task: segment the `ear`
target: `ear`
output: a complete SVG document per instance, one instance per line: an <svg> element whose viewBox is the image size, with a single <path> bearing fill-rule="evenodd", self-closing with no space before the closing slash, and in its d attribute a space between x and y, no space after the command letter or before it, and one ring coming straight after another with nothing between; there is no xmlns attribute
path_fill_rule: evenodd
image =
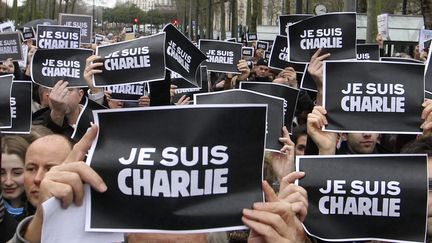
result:
<svg viewBox="0 0 432 243"><path fill-rule="evenodd" d="M82 98L84 94L84 90L83 89L79 89L79 95L81 99L82 99Z"/></svg>

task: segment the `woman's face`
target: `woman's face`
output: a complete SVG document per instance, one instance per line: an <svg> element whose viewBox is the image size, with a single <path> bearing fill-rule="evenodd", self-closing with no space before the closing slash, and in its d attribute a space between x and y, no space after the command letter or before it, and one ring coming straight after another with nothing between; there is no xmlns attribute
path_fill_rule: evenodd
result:
<svg viewBox="0 0 432 243"><path fill-rule="evenodd" d="M9 200L13 200L18 198L23 195L24 191L24 161L21 160L18 155L2 153L1 174L1 184L3 197Z"/></svg>

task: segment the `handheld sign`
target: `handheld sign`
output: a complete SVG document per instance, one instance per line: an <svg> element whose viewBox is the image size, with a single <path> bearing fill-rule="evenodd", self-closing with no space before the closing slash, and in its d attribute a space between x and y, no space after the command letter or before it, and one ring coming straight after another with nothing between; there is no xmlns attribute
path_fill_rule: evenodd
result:
<svg viewBox="0 0 432 243"><path fill-rule="evenodd" d="M74 48L80 48L80 33L81 31L79 27L62 26L50 25L37 25L37 47L40 49L51 49Z"/></svg>
<svg viewBox="0 0 432 243"><path fill-rule="evenodd" d="M290 133L294 130L292 125L295 114L296 107L299 94L300 90L283 84L264 82L255 82L247 81L245 82L240 82L240 89L245 89L281 98L285 100L284 105L284 124L287 128Z"/></svg>
<svg viewBox="0 0 432 243"><path fill-rule="evenodd" d="M307 72L308 66L310 64L306 64L305 67L301 80L300 88L306 90L314 92L318 92L316 84L314 80L308 71Z"/></svg>
<svg viewBox="0 0 432 243"><path fill-rule="evenodd" d="M0 117L0 129L7 128L11 128L12 124L11 100L11 96L12 84L14 76L10 74L11 75L6 75L0 76L0 114L2 114Z"/></svg>
<svg viewBox="0 0 432 243"><path fill-rule="evenodd" d="M77 27L81 28L81 43L90 44L92 43L93 29L93 17L90 15L68 14L64 13L60 13L59 16L59 24L61 25Z"/></svg>
<svg viewBox="0 0 432 243"><path fill-rule="evenodd" d="M279 35L286 36L287 36L288 30L288 26L289 26L294 23L301 21L310 17L313 17L313 15L309 14L291 14L289 15L280 15L279 18Z"/></svg>
<svg viewBox="0 0 432 243"><path fill-rule="evenodd" d="M258 40L257 35L256 33L247 33L246 38L247 42L252 42Z"/></svg>
<svg viewBox="0 0 432 243"><path fill-rule="evenodd" d="M426 43L427 41L432 39L432 30L426 29L420 29L419 32L419 52L422 52L424 49L429 48L430 45L427 45Z"/></svg>
<svg viewBox="0 0 432 243"><path fill-rule="evenodd" d="M11 32L15 31L15 27L14 22L13 22L9 20L10 21L8 21L1 23L0 24L0 32Z"/></svg>
<svg viewBox="0 0 432 243"><path fill-rule="evenodd" d="M138 102L139 98L142 96L147 95L146 88L146 83L138 83L134 84L118 85L109 86L105 87L105 91L107 91L110 95L112 100L120 100L134 102Z"/></svg>
<svg viewBox="0 0 432 243"><path fill-rule="evenodd" d="M390 40L389 34L388 19L388 14L384 13L377 16L377 23L378 33L382 35L383 40Z"/></svg>
<svg viewBox="0 0 432 243"><path fill-rule="evenodd" d="M12 60L22 60L23 58L21 45L21 41L19 32L6 32L4 33L0 33L0 61L3 61L9 59L7 58L12 58Z"/></svg>
<svg viewBox="0 0 432 243"><path fill-rule="evenodd" d="M10 102L12 114L12 124L11 128L7 129L2 129L1 133L10 134L29 134L31 129L32 119L32 112L31 108L32 102L32 81L13 81L12 85L11 94L11 98Z"/></svg>
<svg viewBox="0 0 432 243"><path fill-rule="evenodd" d="M31 75L33 82L43 86L52 88L60 80L68 81L69 83L68 87L88 87L87 83L84 78L84 72L86 59L93 54L93 51L88 49L40 49L35 52L33 56L31 70Z"/></svg>
<svg viewBox="0 0 432 243"><path fill-rule="evenodd" d="M428 55L426 62L425 70L424 74L425 90L426 93L432 94L432 76L431 55Z"/></svg>
<svg viewBox="0 0 432 243"><path fill-rule="evenodd" d="M328 123L324 130L331 131L350 132L401 133L420 134L422 103L424 99L424 65L420 64L397 63L370 61L335 62L324 62L323 99L323 105L327 112L326 116Z"/></svg>
<svg viewBox="0 0 432 243"><path fill-rule="evenodd" d="M357 60L372 60L379 61L380 59L380 53L378 44L357 44Z"/></svg>
<svg viewBox="0 0 432 243"><path fill-rule="evenodd" d="M183 77L192 84L198 87L196 76L199 69L200 64L207 58L205 54L200 51L194 44L175 27L171 24L169 24L164 27L164 31L166 34L165 46L166 48L166 64L168 69L175 72L179 73Z"/></svg>
<svg viewBox="0 0 432 243"><path fill-rule="evenodd" d="M248 90L243 90L233 89L229 90L216 92L197 94L194 95L194 104L268 104L268 114L267 119L268 121L266 145L266 149L279 152L283 145L279 141L282 131L282 127L284 124L284 109L285 99Z"/></svg>
<svg viewBox="0 0 432 243"><path fill-rule="evenodd" d="M33 28L25 27L24 28L22 33L23 39L24 40L34 39L35 37L34 31Z"/></svg>
<svg viewBox="0 0 432 243"><path fill-rule="evenodd" d="M270 43L266 41L263 41L259 40L258 42L257 40L256 48L259 49L264 49L262 50L267 51L269 48Z"/></svg>
<svg viewBox="0 0 432 243"><path fill-rule="evenodd" d="M77 142L82 138L87 131L87 130L90 126L90 124L94 122L93 111L94 110L101 110L106 109L108 108L104 106L99 104L92 100L85 97L85 102L78 117L76 125L73 132L71 136L71 139Z"/></svg>
<svg viewBox="0 0 432 243"><path fill-rule="evenodd" d="M240 43L227 42L223 41L211 40L207 40L199 39L199 49L207 56L207 60L202 64L207 66L208 71L221 72L241 74L240 73L237 68L237 64L241 58L241 52L242 44Z"/></svg>
<svg viewBox="0 0 432 243"><path fill-rule="evenodd" d="M252 47L242 47L242 57L243 59L247 57L253 57L254 55L254 48Z"/></svg>
<svg viewBox="0 0 432 243"><path fill-rule="evenodd" d="M157 107L102 110L94 111L95 122L99 127L99 133L90 150L87 162L102 178L106 182L109 189L104 193L91 192L86 198L88 209L86 216L86 231L137 232L170 233L178 232L185 233L234 230L247 228L242 224L241 217L242 209L263 200L261 186L265 136L266 116L266 106L261 105L237 105ZM127 207L119 207L120 202L127 203ZM221 207L222 202L230 202Z"/></svg>
<svg viewBox="0 0 432 243"><path fill-rule="evenodd" d="M339 60L356 59L356 13L330 13L309 18L297 23L293 24L288 27L289 33L288 37L289 53L289 60L293 62L308 63L313 54L320 48L322 48L324 53L331 53L331 56L326 60Z"/></svg>
<svg viewBox="0 0 432 243"><path fill-rule="evenodd" d="M126 41L109 45L98 46L95 53L103 58L102 73L96 74L94 76L94 86L98 87L105 86L127 84L137 83L145 81L159 81L165 79L165 33L160 33L155 35L144 37L129 41Z"/></svg>
<svg viewBox="0 0 432 243"><path fill-rule="evenodd" d="M409 63L424 64L423 61L418 60L410 58L394 57L382 57L381 56L380 61L391 62Z"/></svg>
<svg viewBox="0 0 432 243"><path fill-rule="evenodd" d="M183 78L180 76L175 76L175 73L171 72L171 84L178 86L175 90L175 94L172 98L172 103L177 103L180 98L184 95L185 95L190 98L190 101L193 101L194 95L195 94L201 93L205 93L209 92L209 88L207 71L207 67L205 66L201 66L200 71L197 75L197 80L199 80L199 88L196 87L192 85Z"/></svg>
<svg viewBox="0 0 432 243"><path fill-rule="evenodd" d="M273 44L269 59L269 67L274 68L280 70L282 70L287 67L292 67L294 68L296 72L303 72L305 68L305 64L302 64L289 62L289 49L287 45L287 36L277 35L273 43Z"/></svg>
<svg viewBox="0 0 432 243"><path fill-rule="evenodd" d="M231 42L237 42L237 39L235 38L229 38L224 41Z"/></svg>
<svg viewBox="0 0 432 243"><path fill-rule="evenodd" d="M332 156L296 156L296 170L305 172L306 176L296 183L306 189L309 203L308 216L304 222L304 226L307 233L322 240L329 241L366 241L373 240L389 242L425 242L426 236L428 184L427 169L427 154L421 155L396 154L398 155L354 155Z"/></svg>

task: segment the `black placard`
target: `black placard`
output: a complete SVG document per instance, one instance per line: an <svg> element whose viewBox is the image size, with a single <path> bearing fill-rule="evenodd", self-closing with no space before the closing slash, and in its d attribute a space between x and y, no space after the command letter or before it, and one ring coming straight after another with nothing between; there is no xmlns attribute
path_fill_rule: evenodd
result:
<svg viewBox="0 0 432 243"><path fill-rule="evenodd" d="M223 41L211 40L207 40L199 39L199 49L207 56L207 60L201 64L207 66L208 71L223 72L240 74L237 68L237 64L241 58L241 52L242 44L240 43L227 42Z"/></svg>
<svg viewBox="0 0 432 243"><path fill-rule="evenodd" d="M289 15L280 15L279 18L279 35L286 36L287 36L288 30L288 26L294 23L301 21L310 17L313 17L313 15L309 14L293 14Z"/></svg>
<svg viewBox="0 0 432 243"><path fill-rule="evenodd" d="M93 54L93 51L88 49L40 49L35 52L33 56L32 63L31 75L33 82L46 87L53 87L60 80L68 81L69 83L68 87L86 87L88 86L84 78L84 74L86 59Z"/></svg>
<svg viewBox="0 0 432 243"><path fill-rule="evenodd" d="M77 142L82 138L87 131L87 130L91 125L91 123L94 123L93 110L100 110L107 109L107 107L103 106L92 100L85 97L85 102L78 117L76 126L73 133L72 132L71 139L72 139Z"/></svg>
<svg viewBox="0 0 432 243"><path fill-rule="evenodd" d="M12 120L11 103L10 105L11 98L11 94L12 84L14 76L12 75L2 75L4 76L0 76L0 115L1 113L0 120L0 127L1 129L6 128L11 128L12 124Z"/></svg>
<svg viewBox="0 0 432 243"><path fill-rule="evenodd" d="M289 62L289 49L287 43L287 36L277 35L273 43L273 44L269 59L269 67L274 68L280 70L282 70L287 67L292 67L294 68L296 72L303 72L305 68L305 64L302 64Z"/></svg>
<svg viewBox="0 0 432 243"><path fill-rule="evenodd" d="M324 62L323 101L323 105L327 112L328 125L324 129L331 131L360 132L398 133L420 134L422 103L424 99L424 65L419 64L397 63L370 61L366 62L362 61L341 62L335 61L333 62Z"/></svg>
<svg viewBox="0 0 432 243"><path fill-rule="evenodd" d="M371 155L317 156L297 156L297 170L304 171L306 175L303 179L299 180L298 184L306 189L308 196L308 215L303 225L309 234L326 241L365 241L374 240L388 242L426 242L427 198L428 193L427 168L427 155L414 155L399 154L395 155Z"/></svg>
<svg viewBox="0 0 432 243"><path fill-rule="evenodd" d="M278 97L285 100L284 107L284 124L287 128L290 133L294 130L292 125L295 114L296 107L299 94L300 90L283 84L263 82L257 82L245 81L240 83L240 89L252 90L260 93Z"/></svg>
<svg viewBox="0 0 432 243"><path fill-rule="evenodd" d="M76 48L80 48L80 35L81 29L78 27L65 26L47 25L37 25L37 47L40 49L53 49Z"/></svg>
<svg viewBox="0 0 432 243"><path fill-rule="evenodd" d="M242 58L244 59L246 57L253 57L254 55L254 48L252 47L242 47Z"/></svg>
<svg viewBox="0 0 432 243"><path fill-rule="evenodd" d="M31 28L27 27L24 27L22 34L23 38L23 40L25 40L34 39L35 37L34 31L32 27Z"/></svg>
<svg viewBox="0 0 432 243"><path fill-rule="evenodd" d="M314 80L308 71L307 72L308 66L310 64L306 64L305 67L301 80L300 88L303 89L308 90L313 92L317 92L317 88L316 84Z"/></svg>
<svg viewBox="0 0 432 243"><path fill-rule="evenodd" d="M89 210L87 214L86 231L151 232L179 232L183 233L245 229L241 221L242 209L250 207L252 203L263 200L261 188L263 155L265 138L266 114L266 106L262 105L222 106L178 106L153 107L142 109L116 109L95 111L95 123L99 125L99 133L90 150L87 162L107 183L108 191L102 193L92 192L86 197ZM118 207L126 203L128 207Z"/></svg>
<svg viewBox="0 0 432 243"><path fill-rule="evenodd" d="M379 45L377 44L357 44L357 60L374 60L378 61L380 60L380 56Z"/></svg>
<svg viewBox="0 0 432 243"><path fill-rule="evenodd" d="M166 65L169 70L179 73L183 77L192 84L198 87L198 80L196 79L196 75L199 69L200 64L207 58L205 54L200 51L194 44L175 27L171 24L169 24L164 27L164 31L166 34L166 44L165 42L166 50Z"/></svg>
<svg viewBox="0 0 432 243"><path fill-rule="evenodd" d="M308 63L313 54L320 48L322 48L322 53L332 53L326 60L339 60L356 59L356 13L330 13L309 18L297 23L293 24L288 27L289 32L288 39L290 52L289 53L289 60L293 62Z"/></svg>
<svg viewBox="0 0 432 243"><path fill-rule="evenodd" d="M116 100L120 100L134 102L138 102L139 98L142 96L147 96L148 94L146 90L146 83L136 83L138 84L133 84L119 85L109 86L105 87L105 91L106 91L110 94L111 98L112 99Z"/></svg>
<svg viewBox="0 0 432 243"><path fill-rule="evenodd" d="M61 25L77 27L81 28L81 43L91 44L92 42L93 30L93 17L90 15L68 14L64 13L60 13L59 16L59 24Z"/></svg>
<svg viewBox="0 0 432 243"><path fill-rule="evenodd" d="M175 89L175 94L172 98L172 103L177 103L180 98L184 95L185 95L191 99L189 100L193 102L194 94L203 93L209 92L208 76L207 71L207 67L205 66L201 66L200 71L197 75L197 80L200 80L198 84L199 84L199 88L196 87L192 85L183 78L181 76L177 76L176 77L174 73L171 73L171 82L172 84L177 86L176 91Z"/></svg>
<svg viewBox="0 0 432 243"><path fill-rule="evenodd" d="M248 33L247 32L246 37L247 42L250 42L258 40L257 35L256 33Z"/></svg>
<svg viewBox="0 0 432 243"><path fill-rule="evenodd" d="M22 60L23 58L22 50L21 45L21 41L19 32L3 32L5 33L0 33L0 61L3 61L9 59L7 58L12 58L12 60Z"/></svg>
<svg viewBox="0 0 432 243"><path fill-rule="evenodd" d="M257 49L261 49L265 51L268 51L270 43L266 41L262 41L261 40L257 41L256 47Z"/></svg>
<svg viewBox="0 0 432 243"><path fill-rule="evenodd" d="M166 65L165 58L165 33L160 33L158 34L146 37L142 37L134 40L117 43L109 45L98 46L96 50L96 54L102 57L104 65L102 67L102 73L94 75L94 83L95 87L136 83L147 81L162 81L165 77L165 69Z"/></svg>
<svg viewBox="0 0 432 243"><path fill-rule="evenodd" d="M1 133L12 134L29 134L31 129L32 119L32 112L31 108L32 104L32 81L19 81L15 80L12 84L10 105L11 105L12 127L8 129L2 129Z"/></svg>
<svg viewBox="0 0 432 243"><path fill-rule="evenodd" d="M426 63L424 75L425 87L425 92L428 93L429 97L432 94L432 76L431 55L428 55L427 59L425 63ZM432 50L430 47L429 50ZM428 97L424 97L427 98L429 98Z"/></svg>
<svg viewBox="0 0 432 243"><path fill-rule="evenodd" d="M230 90L199 94L194 94L194 104L268 104L268 114L267 118L268 122L266 144L266 149L276 151L280 151L282 145L279 141L279 137L281 137L282 127L284 124L284 106L285 100L281 98L260 93L248 90Z"/></svg>

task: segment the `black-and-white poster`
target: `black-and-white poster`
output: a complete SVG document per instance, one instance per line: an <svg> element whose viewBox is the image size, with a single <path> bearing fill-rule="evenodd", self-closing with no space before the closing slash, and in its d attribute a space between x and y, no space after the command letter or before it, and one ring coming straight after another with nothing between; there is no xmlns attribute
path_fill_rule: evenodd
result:
<svg viewBox="0 0 432 243"><path fill-rule="evenodd" d="M3 32L5 33L0 33L0 61L3 61L9 59L7 58L12 58L12 60L22 60L23 58L21 45L21 41L19 32Z"/></svg>
<svg viewBox="0 0 432 243"><path fill-rule="evenodd" d="M75 48L80 48L80 35L81 29L78 27L67 26L45 25L37 25L37 47L40 49L52 49Z"/></svg>
<svg viewBox="0 0 432 243"><path fill-rule="evenodd" d="M107 107L103 106L92 100L85 97L85 102L82 108L78 118L77 124L70 138L77 142L82 138L87 131L87 130L90 126L91 123L94 123L93 110L100 110L107 109Z"/></svg>
<svg viewBox="0 0 432 243"><path fill-rule="evenodd" d="M432 94L432 70L431 57L432 55L428 55L427 59L425 63L426 63L424 75L425 85L425 92L431 94Z"/></svg>
<svg viewBox="0 0 432 243"><path fill-rule="evenodd" d="M0 129L7 128L11 128L12 124L12 117L11 100L11 96L12 84L14 76L12 75L3 75L1 76L0 77L0 114L2 114L0 117Z"/></svg>
<svg viewBox="0 0 432 243"><path fill-rule="evenodd" d="M31 108L32 102L32 81L19 81L15 80L12 84L10 104L11 108L12 126L8 129L2 129L1 133L10 134L29 134L31 129L32 119L32 112Z"/></svg>
<svg viewBox="0 0 432 243"><path fill-rule="evenodd" d="M252 42L258 40L257 34L255 33L248 33L247 32L246 37L247 42Z"/></svg>
<svg viewBox="0 0 432 243"><path fill-rule="evenodd" d="M35 39L33 38L35 38L34 29L31 27L24 27L23 31L22 32L23 40Z"/></svg>
<svg viewBox="0 0 432 243"><path fill-rule="evenodd" d="M380 56L379 45L377 44L357 44L357 60L373 60L378 61L380 60Z"/></svg>
<svg viewBox="0 0 432 243"><path fill-rule="evenodd" d="M424 64L423 61L418 60L410 58L396 57L382 57L381 56L380 61L391 62L409 63Z"/></svg>
<svg viewBox="0 0 432 243"><path fill-rule="evenodd" d="M197 94L194 95L194 104L268 104L268 113L267 117L268 123L267 130L266 149L279 152L283 145L278 141L282 134L282 128L284 124L284 111L285 99L248 90L243 90L233 89L229 90L216 92Z"/></svg>
<svg viewBox="0 0 432 243"><path fill-rule="evenodd" d="M264 104L251 105L175 106L102 110L94 111L95 123L99 125L99 134L90 151L87 162L106 182L109 189L103 193L91 192L91 196L86 198L89 209L86 215L86 231L139 232L180 232L184 233L246 229L241 220L243 208L249 208L253 203L264 200L261 188L266 119L266 108ZM120 207L127 202L127 207Z"/></svg>
<svg viewBox="0 0 432 243"><path fill-rule="evenodd" d="M372 61L357 61L345 62L335 61L331 62L324 62L323 105L327 112L328 125L324 129L329 131L352 132L404 133L420 134L422 103L424 99L424 65L418 64L396 63Z"/></svg>
<svg viewBox="0 0 432 243"><path fill-rule="evenodd" d="M207 60L201 64L207 66L208 71L220 72L233 73L239 74L240 73L237 68L237 64L241 58L241 53L242 43L237 43L229 42L214 40L209 40L199 39L199 49L207 56Z"/></svg>
<svg viewBox="0 0 432 243"><path fill-rule="evenodd" d="M175 90L175 94L172 98L172 103L177 103L180 98L184 95L190 99L192 102L194 97L193 94L204 93L209 92L209 85L208 80L207 67L205 66L201 66L200 71L197 75L197 80L199 80L199 88L195 87L180 76L176 76L176 74L172 72L171 75L171 84L178 86Z"/></svg>
<svg viewBox="0 0 432 243"><path fill-rule="evenodd" d="M253 91L281 98L285 100L284 107L284 123L290 133L294 130L292 124L295 114L296 107L299 94L300 90L283 84L264 82L259 82L245 81L240 83L240 89L252 90Z"/></svg>
<svg viewBox="0 0 432 243"><path fill-rule="evenodd" d="M198 80L196 80L196 75L199 69L200 64L208 57L203 53L185 36L175 27L171 24L169 24L164 27L164 31L166 34L166 65L168 69L175 72L180 74L183 78L190 82L198 88Z"/></svg>
<svg viewBox="0 0 432 243"><path fill-rule="evenodd" d="M104 91L108 92L113 100L120 100L134 102L138 102L139 98L142 96L146 96L149 94L146 90L147 83L141 83L121 85L106 86Z"/></svg>
<svg viewBox="0 0 432 243"><path fill-rule="evenodd" d="M356 13L329 13L312 17L291 25L288 27L289 33L288 37L289 53L289 60L295 62L308 63L312 55L321 47L323 53L331 53L331 56L326 59L329 60L341 60L356 59Z"/></svg>
<svg viewBox="0 0 432 243"><path fill-rule="evenodd" d="M303 74L301 78L300 88L306 90L314 92L317 92L317 88L316 84L314 80L308 71L307 72L308 66L310 64L306 64L305 67Z"/></svg>
<svg viewBox="0 0 432 243"><path fill-rule="evenodd" d="M310 234L325 241L365 241L374 240L388 242L426 242L427 205L428 191L427 162L427 155L418 155L397 154L393 155L351 155L329 156L300 156L296 158L296 166L298 171L304 171L306 176L297 183L307 190L309 204L307 217L304 223L305 230Z"/></svg>
<svg viewBox="0 0 432 243"><path fill-rule="evenodd" d="M313 17L313 15L309 14L291 14L289 15L280 15L279 18L279 35L287 36L288 30L288 26L294 23L301 21L310 17Z"/></svg>
<svg viewBox="0 0 432 243"><path fill-rule="evenodd" d="M60 80L68 81L69 83L68 87L86 87L88 86L84 78L84 74L86 59L94 53L91 49L40 49L35 52L32 61L31 75L33 82L46 87L53 87Z"/></svg>
<svg viewBox="0 0 432 243"><path fill-rule="evenodd" d="M243 59L247 57L253 57L254 55L254 48L252 47L242 47L242 57Z"/></svg>
<svg viewBox="0 0 432 243"><path fill-rule="evenodd" d="M268 51L269 49L270 43L267 41L258 40L256 44L256 48L259 49L263 49L261 50Z"/></svg>
<svg viewBox="0 0 432 243"><path fill-rule="evenodd" d="M102 73L96 74L94 76L94 83L95 87L136 83L147 81L157 81L164 80L166 64L165 59L165 33L161 33L146 37L142 37L134 40L117 43L109 45L98 46L95 53L103 58Z"/></svg>
<svg viewBox="0 0 432 243"><path fill-rule="evenodd" d="M237 42L236 38L229 38L224 41L231 42Z"/></svg>
<svg viewBox="0 0 432 243"><path fill-rule="evenodd" d="M289 49L287 43L287 36L277 35L273 43L272 49L270 54L269 63L269 67L274 68L280 70L282 70L287 67L292 67L294 68L296 72L303 72L305 68L305 64L295 63L289 62Z"/></svg>
<svg viewBox="0 0 432 243"><path fill-rule="evenodd" d="M61 25L77 27L81 28L81 43L91 44L92 43L93 29L93 17L90 15L68 14L64 13L60 13L59 16L59 24Z"/></svg>

